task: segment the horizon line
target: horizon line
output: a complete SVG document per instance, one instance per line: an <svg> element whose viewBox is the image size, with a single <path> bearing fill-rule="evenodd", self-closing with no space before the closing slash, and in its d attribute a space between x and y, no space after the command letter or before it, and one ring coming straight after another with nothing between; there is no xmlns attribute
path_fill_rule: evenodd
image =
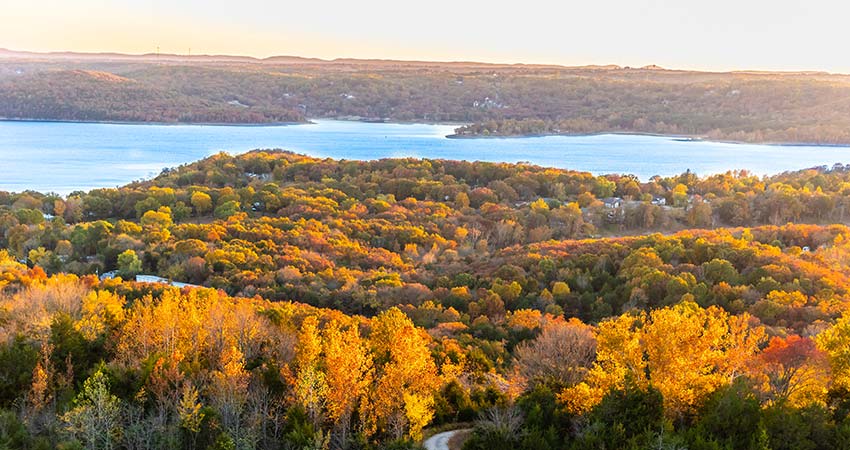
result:
<svg viewBox="0 0 850 450"><path fill-rule="evenodd" d="M338 57L330 59L306 56L279 54L262 57L243 54L212 53L190 54L149 52L145 53L127 53L116 51L95 51L53 50L45 51L19 50L0 47L0 59L35 57L55 58L90 57L141 59L167 58L177 60L207 59L236 60L244 60L244 62L271 63L276 59L290 59L321 63L368 62L389 62L413 64L477 65L482 66L548 68L553 69L642 70L648 70L676 72L762 74L783 74L845 76L850 73L813 69L807 70L736 69L729 70L711 69L689 69L664 67L654 64L647 64L639 67L622 65L614 63L600 64L569 65L553 63L506 62L471 60L444 60L402 59L371 57Z"/></svg>

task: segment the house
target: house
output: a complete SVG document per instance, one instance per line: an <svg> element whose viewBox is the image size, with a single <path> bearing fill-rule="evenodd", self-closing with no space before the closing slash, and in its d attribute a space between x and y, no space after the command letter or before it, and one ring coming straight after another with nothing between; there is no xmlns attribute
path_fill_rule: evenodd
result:
<svg viewBox="0 0 850 450"><path fill-rule="evenodd" d="M263 181L267 181L271 179L272 175L271 173L260 173L244 172L245 176L249 178L254 178Z"/></svg>
<svg viewBox="0 0 850 450"><path fill-rule="evenodd" d="M601 199L605 208L612 209L617 209L621 207L623 203L622 199L618 197L609 197Z"/></svg>

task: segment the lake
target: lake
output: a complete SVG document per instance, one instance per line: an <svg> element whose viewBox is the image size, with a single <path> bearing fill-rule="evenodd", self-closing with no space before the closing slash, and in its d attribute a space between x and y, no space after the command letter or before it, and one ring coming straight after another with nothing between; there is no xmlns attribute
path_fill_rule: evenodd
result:
<svg viewBox="0 0 850 450"><path fill-rule="evenodd" d="M688 169L702 175L724 172L731 169L746 169L758 174L770 174L839 162L850 163L850 147L786 146L758 145L676 140L668 137L633 135L556 136L523 138L447 139L454 127L446 125L366 123L316 119L315 124L284 126L230 126L162 125L0 121L0 190L16 191L33 190L66 194L75 190L120 186L131 181L154 176L165 168L195 161L220 151L236 154L258 148L281 148L320 157L363 160L404 156L506 162L528 161L538 165L587 171L597 174L616 173L634 174L645 180L654 175L676 175Z"/></svg>

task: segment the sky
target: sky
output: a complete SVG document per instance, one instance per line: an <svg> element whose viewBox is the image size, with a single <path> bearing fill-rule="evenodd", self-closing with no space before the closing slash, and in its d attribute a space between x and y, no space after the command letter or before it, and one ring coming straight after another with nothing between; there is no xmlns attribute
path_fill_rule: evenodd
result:
<svg viewBox="0 0 850 450"><path fill-rule="evenodd" d="M570 65L611 64L636 67L653 64L669 68L712 70L815 70L850 73L850 57L843 48L850 40L850 27L845 23L850 12L850 2L839 0L524 0L511 2L495 0L429 0L425 2L378 0L132 0L0 0L0 47L15 50L143 53L212 54L248 55L258 57L289 55L330 59L344 57L447 61L478 61L512 63L544 63Z"/></svg>

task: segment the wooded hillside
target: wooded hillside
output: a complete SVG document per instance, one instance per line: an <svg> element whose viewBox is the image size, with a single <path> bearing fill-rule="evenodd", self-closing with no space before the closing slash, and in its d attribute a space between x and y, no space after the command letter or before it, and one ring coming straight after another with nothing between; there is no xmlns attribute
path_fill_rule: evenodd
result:
<svg viewBox="0 0 850 450"><path fill-rule="evenodd" d="M459 136L497 136L610 132L639 132L701 136L712 139L763 142L850 143L850 77L817 73L705 73L647 68L538 66L347 60L325 61L294 58L255 60L248 58L120 58L116 55L51 57L36 54L0 59L0 117L29 119L100 120L159 122L269 123L294 122L314 118L471 123L457 130Z"/></svg>

